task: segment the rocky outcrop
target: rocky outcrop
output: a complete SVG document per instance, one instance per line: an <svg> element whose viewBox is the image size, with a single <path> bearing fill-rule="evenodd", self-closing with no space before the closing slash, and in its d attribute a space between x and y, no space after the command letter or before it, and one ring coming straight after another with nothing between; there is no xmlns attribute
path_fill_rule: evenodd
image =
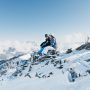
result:
<svg viewBox="0 0 90 90"><path fill-rule="evenodd" d="M84 50L82 49L90 50L90 43L87 43L82 45L79 47L75 49L77 50Z"/></svg>

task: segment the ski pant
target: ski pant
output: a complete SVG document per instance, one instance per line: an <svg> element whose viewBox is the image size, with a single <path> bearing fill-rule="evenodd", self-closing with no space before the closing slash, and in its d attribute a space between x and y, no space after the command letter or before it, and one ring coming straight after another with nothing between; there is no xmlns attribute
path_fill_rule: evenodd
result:
<svg viewBox="0 0 90 90"><path fill-rule="evenodd" d="M42 53L44 49L45 48L41 48L38 52L38 54L42 54Z"/></svg>

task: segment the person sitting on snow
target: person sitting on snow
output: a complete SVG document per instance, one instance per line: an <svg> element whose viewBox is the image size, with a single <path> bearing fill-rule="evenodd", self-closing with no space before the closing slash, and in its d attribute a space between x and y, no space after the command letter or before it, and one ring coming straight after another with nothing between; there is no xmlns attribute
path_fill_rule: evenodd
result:
<svg viewBox="0 0 90 90"><path fill-rule="evenodd" d="M38 54L42 54L43 51L45 47L50 46L51 45L50 38L48 34L45 34L45 40L40 46L41 48L38 52Z"/></svg>
<svg viewBox="0 0 90 90"><path fill-rule="evenodd" d="M57 48L56 38L52 35L45 34L45 40L40 46L41 48L38 52L38 54L42 55L42 53L45 47L50 46L54 48L55 51Z"/></svg>

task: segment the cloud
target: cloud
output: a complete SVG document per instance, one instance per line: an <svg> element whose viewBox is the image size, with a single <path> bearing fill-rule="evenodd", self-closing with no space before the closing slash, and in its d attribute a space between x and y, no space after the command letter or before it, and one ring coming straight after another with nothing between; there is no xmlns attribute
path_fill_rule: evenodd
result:
<svg viewBox="0 0 90 90"><path fill-rule="evenodd" d="M87 36L89 36L89 33L84 33L78 32L80 33L74 33L63 36L64 37L58 37L61 38L57 40L58 46L58 50L63 51L64 51L70 48L75 49L76 48L87 41ZM12 47L19 51L26 52L28 52L34 50L38 50L39 48L40 43L37 43L33 41L34 42L28 41L23 41L23 42L16 40L18 41L14 41L6 40L4 41L0 41L0 53L3 53L4 48L5 49L9 49L7 48Z"/></svg>
<svg viewBox="0 0 90 90"><path fill-rule="evenodd" d="M89 33L84 33L78 32L80 33L74 33L63 36L60 40L59 38L59 42L58 45L60 50L65 50L69 48L75 49L75 48L84 43L87 41L87 37L89 36Z"/></svg>

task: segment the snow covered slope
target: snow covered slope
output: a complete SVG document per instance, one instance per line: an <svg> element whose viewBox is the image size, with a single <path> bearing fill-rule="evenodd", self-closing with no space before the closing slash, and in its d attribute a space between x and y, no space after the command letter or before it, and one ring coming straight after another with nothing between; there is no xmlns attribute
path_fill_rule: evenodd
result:
<svg viewBox="0 0 90 90"><path fill-rule="evenodd" d="M4 56L5 55L7 55L6 52L11 53L13 53L13 55L9 54L8 55L9 58L5 58L0 60L0 90L26 90L24 89L31 90L65 90L69 89L70 90L90 90L90 50L82 49L84 50L74 50L70 53L63 53L63 52L58 55L55 55L55 57L45 58L44 57L44 61L39 61L33 62L31 58L31 52L20 52L15 49L17 48L8 48L8 50L5 50ZM15 53L19 52L18 53L18 54ZM32 52L32 49L31 50Z"/></svg>

